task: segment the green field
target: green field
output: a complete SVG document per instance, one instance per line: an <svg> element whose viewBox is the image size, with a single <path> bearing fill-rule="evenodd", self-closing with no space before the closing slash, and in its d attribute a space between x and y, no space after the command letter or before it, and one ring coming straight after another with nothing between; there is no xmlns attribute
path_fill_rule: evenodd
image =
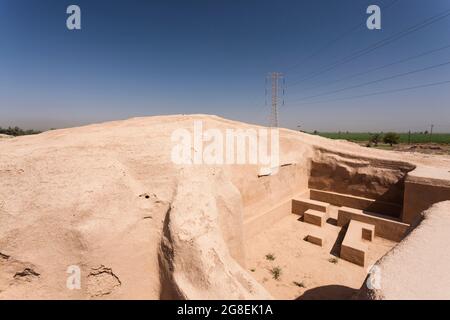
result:
<svg viewBox="0 0 450 320"><path fill-rule="evenodd" d="M410 138L410 143L427 143L450 144L450 133L442 134L444 133L433 133L432 135L428 134L420 133L411 133ZM370 140L371 133L343 132L319 132L315 134L328 138L333 139L341 139L358 142L365 142ZM400 137L400 143L409 143L408 133L398 133Z"/></svg>

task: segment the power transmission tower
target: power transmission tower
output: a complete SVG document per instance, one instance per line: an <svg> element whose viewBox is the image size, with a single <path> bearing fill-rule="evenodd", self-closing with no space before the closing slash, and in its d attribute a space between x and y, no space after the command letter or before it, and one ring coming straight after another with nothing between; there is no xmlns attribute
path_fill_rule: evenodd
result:
<svg viewBox="0 0 450 320"><path fill-rule="evenodd" d="M280 91L284 100L282 102L284 106L285 83L284 74L277 72L272 72L267 75L266 82L267 85L267 80L269 80L271 84L271 106L270 127L278 127L278 111L280 96ZM267 94L267 87L266 89L266 96Z"/></svg>

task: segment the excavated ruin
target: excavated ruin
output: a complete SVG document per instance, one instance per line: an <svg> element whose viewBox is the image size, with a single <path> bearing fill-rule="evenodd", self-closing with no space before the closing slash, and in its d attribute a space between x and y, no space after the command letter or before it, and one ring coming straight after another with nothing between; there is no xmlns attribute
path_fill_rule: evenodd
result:
<svg viewBox="0 0 450 320"><path fill-rule="evenodd" d="M427 225L447 225L448 205L440 204L430 209L427 219L422 221L422 213L434 205L450 199L450 159L446 157L400 153L364 148L350 142L336 141L285 129L279 131L280 163L269 171L256 164L230 164L216 165L176 164L170 159L173 146L172 132L181 128L192 131L194 121L202 121L204 127L224 131L228 129L256 129L260 127L211 116L199 115L181 116L139 118L47 132L38 135L0 140L0 298L126 299L296 299L405 298L408 282L392 276L405 269L398 256L416 249L421 255L407 255L408 261L421 261L415 272L432 266L437 256L448 257L446 249L450 239L441 232L433 245L433 256L427 249L430 244L419 240L430 235ZM367 288L366 280L373 264L382 270L384 281L376 288ZM69 289L67 283L69 266L79 266L82 286L78 289ZM438 287L447 280L430 277L430 281ZM426 291L421 291L415 298L426 297ZM450 259L443 258L442 263L449 267ZM450 298L444 289L439 297Z"/></svg>

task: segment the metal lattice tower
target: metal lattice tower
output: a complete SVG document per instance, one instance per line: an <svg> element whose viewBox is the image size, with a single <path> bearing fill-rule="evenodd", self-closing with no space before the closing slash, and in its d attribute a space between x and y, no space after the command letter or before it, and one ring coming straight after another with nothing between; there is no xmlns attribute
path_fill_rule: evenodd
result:
<svg viewBox="0 0 450 320"><path fill-rule="evenodd" d="M284 77L282 73L276 72L272 72L268 74L266 81L269 80L271 84L271 104L270 127L279 127L278 118L278 110L280 97L280 91L282 92L283 98L283 105L284 103L284 98L285 86ZM267 93L267 87L266 89L266 95Z"/></svg>

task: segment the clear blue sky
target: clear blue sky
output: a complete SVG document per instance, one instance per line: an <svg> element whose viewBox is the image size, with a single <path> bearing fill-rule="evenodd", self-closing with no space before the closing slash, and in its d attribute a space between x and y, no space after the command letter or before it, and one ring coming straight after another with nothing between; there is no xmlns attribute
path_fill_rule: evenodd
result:
<svg viewBox="0 0 450 320"><path fill-rule="evenodd" d="M300 124L304 130L388 131L425 130L434 122L436 131L450 132L450 84L388 94L345 100L337 99L442 81L450 80L450 64L445 66L301 102L302 97L315 95L450 61L450 48L364 75L324 86L327 82L403 59L450 44L450 16L296 86L292 85L310 74L450 8L449 0L400 0L382 11L382 30L370 31L365 27L366 9L369 4L387 5L393 0L270 0L162 0L158 1L42 0L37 1L0 0L0 126L18 125L25 128L47 129L147 115L189 113L206 113L254 123L267 124L270 108L264 105L265 75L272 71L284 72L288 87L285 106L281 108L281 126L295 128ZM66 27L66 7L71 4L80 5L82 12L82 31L69 31ZM344 33L342 38L312 58L306 58ZM348 31L361 23L361 27Z"/></svg>

